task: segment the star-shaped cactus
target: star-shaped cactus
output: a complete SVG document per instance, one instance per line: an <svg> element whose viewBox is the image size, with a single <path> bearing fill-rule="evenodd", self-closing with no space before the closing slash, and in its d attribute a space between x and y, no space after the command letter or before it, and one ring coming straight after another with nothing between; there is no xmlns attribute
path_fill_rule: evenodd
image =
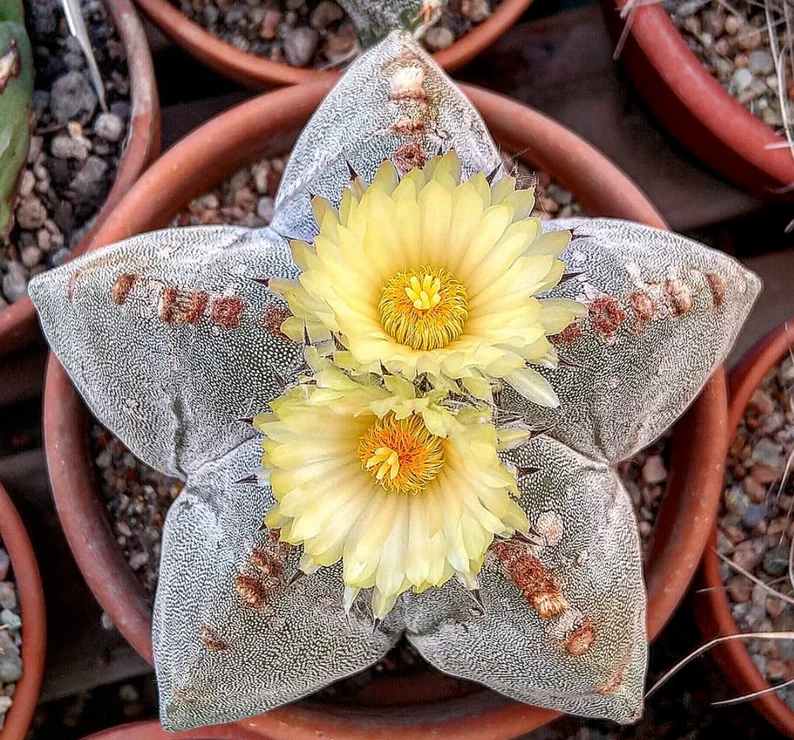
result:
<svg viewBox="0 0 794 740"><path fill-rule="evenodd" d="M635 517L614 465L655 439L685 410L726 355L760 288L759 280L734 260L683 237L629 222L593 218L539 225L527 216L532 199L499 170L500 157L478 113L406 32L395 32L356 62L319 108L296 144L283 177L274 222L265 229L210 227L171 229L134 237L39 276L29 285L46 337L94 414L148 465L187 481L166 519L153 637L163 725L171 731L240 719L289 703L374 664L404 635L431 665L526 703L629 723L641 714L646 660L645 593ZM421 317L417 326L358 329L380 317ZM376 310L368 286L391 274ZM439 332L433 316L456 320L454 337ZM424 251L446 265L414 265ZM371 502L378 498L391 508L380 520ZM369 355L376 338L380 362Z"/></svg>

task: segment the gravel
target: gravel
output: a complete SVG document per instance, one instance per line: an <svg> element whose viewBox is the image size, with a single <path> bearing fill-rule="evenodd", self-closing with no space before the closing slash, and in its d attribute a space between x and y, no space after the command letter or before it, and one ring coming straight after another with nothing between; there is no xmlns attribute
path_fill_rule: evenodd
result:
<svg viewBox="0 0 794 740"><path fill-rule="evenodd" d="M16 684L22 674L21 645L21 621L18 601L15 586L11 578L9 557L0 540L0 733L2 731L6 716L12 705Z"/></svg>
<svg viewBox="0 0 794 740"><path fill-rule="evenodd" d="M264 0L258 3L247 0L170 0L180 11L211 33L242 51L275 61L301 67L323 68L329 66L340 66L352 60L361 50L357 42L355 27L342 8L330 0ZM447 48L476 25L488 19L500 0L450 0L439 21L425 32L423 43L432 53Z"/></svg>
<svg viewBox="0 0 794 740"><path fill-rule="evenodd" d="M791 479L783 480L787 461L794 452L794 384L792 359L788 356L779 366L768 373L752 396L730 448L721 512L718 522L718 551L736 564L784 595L791 596L794 590L788 576L789 553L794 532L791 509L794 504L794 489ZM733 616L742 631L784 631L794 629L794 608L726 563L721 563L721 571ZM794 641L751 640L745 643L760 672L773 684L794 678ZM794 711L794 688L788 687L776 692Z"/></svg>
<svg viewBox="0 0 794 740"><path fill-rule="evenodd" d="M69 34L59 0L25 0L27 24L33 45L36 71L30 148L26 165L21 175L13 229L7 242L0 241L0 309L25 297L29 279L37 273L63 263L80 241L103 203L116 175L128 130L130 92L124 49L101 0L83 0L82 7L105 88L109 111L102 111L77 42Z"/></svg>
<svg viewBox="0 0 794 740"><path fill-rule="evenodd" d="M737 0L729 5L719 0L708 0L701 2L690 0L664 0L663 5L689 45L707 69L737 101L752 113L770 126L777 129L783 126L778 86L763 4L747 0ZM794 95L794 85L788 60L786 78L790 80L784 97L789 114L794 113L791 100ZM735 14L728 11L728 7L735 9Z"/></svg>
<svg viewBox="0 0 794 740"><path fill-rule="evenodd" d="M167 510L182 488L183 483L163 475L138 461L119 440L96 423L91 431L97 477L118 543L135 574L152 602L158 576L162 531Z"/></svg>

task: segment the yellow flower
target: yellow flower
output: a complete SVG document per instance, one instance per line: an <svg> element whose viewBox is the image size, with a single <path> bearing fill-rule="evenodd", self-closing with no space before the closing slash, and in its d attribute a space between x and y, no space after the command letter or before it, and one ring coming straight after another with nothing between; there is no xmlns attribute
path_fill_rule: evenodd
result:
<svg viewBox="0 0 794 740"><path fill-rule="evenodd" d="M313 205L320 232L312 245L298 240L291 243L295 260L302 271L298 281L272 279L270 286L287 299L293 314L281 329L298 342L306 336L330 353L340 342L349 356L342 362L363 371L387 370L411 379L425 372L435 383L461 379L467 387L482 387L482 381L503 378L531 401L551 406L559 403L549 383L528 364L556 364L556 355L546 336L558 333L585 310L581 304L565 299L539 299L534 296L550 289L560 280L565 264L558 259L571 239L568 232L541 233L540 220L528 217L534 202L533 190L516 190L513 177L506 177L491 187L482 173L461 184L460 162L454 150L399 178L391 162L384 162L370 187L356 179L345 192L338 212L326 199L314 198Z"/></svg>
<svg viewBox="0 0 794 740"><path fill-rule="evenodd" d="M372 588L373 615L380 620L390 611L398 595L411 588L418 592L441 585L456 573L469 588L476 588L478 573L494 536L508 537L516 530L527 532L528 520L511 495L518 495L515 477L500 461L497 452L500 439L486 409L467 408L454 414L438 403L438 396L421 397L405 379L352 378L311 351L312 381L295 386L270 404L274 412L257 416L253 424L265 435L263 461L276 502L264 520L271 529L280 529L282 541L304 546L301 567L306 573L342 560L345 587L344 604L348 610L361 588ZM505 439L515 442L515 429ZM396 394L380 383L390 382Z"/></svg>

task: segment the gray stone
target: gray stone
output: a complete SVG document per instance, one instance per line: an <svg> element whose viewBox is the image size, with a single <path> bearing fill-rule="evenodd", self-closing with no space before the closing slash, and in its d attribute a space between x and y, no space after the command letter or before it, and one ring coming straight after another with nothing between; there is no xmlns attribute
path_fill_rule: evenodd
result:
<svg viewBox="0 0 794 740"><path fill-rule="evenodd" d="M756 443L752 453L752 460L772 467L780 467L785 463L782 446L765 437L763 437Z"/></svg>
<svg viewBox="0 0 794 740"><path fill-rule="evenodd" d="M766 602L769 591L763 586L759 584L754 584L752 588L751 597L753 605L763 607L766 612Z"/></svg>
<svg viewBox="0 0 794 740"><path fill-rule="evenodd" d="M783 120L781 114L774 107L767 107L762 114L762 120L769 126L776 128L783 125Z"/></svg>
<svg viewBox="0 0 794 740"><path fill-rule="evenodd" d="M31 112L31 120L34 125L40 123L49 109L50 101L50 95L47 91L41 90L34 90Z"/></svg>
<svg viewBox="0 0 794 740"><path fill-rule="evenodd" d="M772 55L767 51L763 49L759 49L750 53L749 58L749 64L748 68L751 73L759 75L769 75L774 69L774 61Z"/></svg>
<svg viewBox="0 0 794 740"><path fill-rule="evenodd" d="M283 45L285 56L289 64L300 67L309 65L317 48L319 41L319 34L315 29L306 27L291 29L285 37Z"/></svg>
<svg viewBox="0 0 794 740"><path fill-rule="evenodd" d="M5 581L0 583L0 608L5 609L15 609L17 606L17 601L16 592L13 582Z"/></svg>
<svg viewBox="0 0 794 740"><path fill-rule="evenodd" d="M113 113L102 113L97 118L94 127L96 135L109 142L118 142L125 136L125 128L124 121L117 115Z"/></svg>
<svg viewBox="0 0 794 740"><path fill-rule="evenodd" d="M70 258L71 254L70 250L66 248L60 248L51 254L50 259L50 263L52 267L57 267L63 264Z"/></svg>
<svg viewBox="0 0 794 740"><path fill-rule="evenodd" d="M333 23L340 20L344 17L344 11L336 3L329 0L322 0L312 12L310 16L310 27L320 30L324 29Z"/></svg>
<svg viewBox="0 0 794 740"><path fill-rule="evenodd" d="M257 210L256 212L259 217L267 223L271 221L275 213L275 202L273 198L265 195L264 197L260 198L257 204Z"/></svg>
<svg viewBox="0 0 794 740"><path fill-rule="evenodd" d="M18 189L18 197L25 198L32 194L36 183L36 179L32 171L26 169L23 171Z"/></svg>
<svg viewBox="0 0 794 740"><path fill-rule="evenodd" d="M757 539L748 541L741 542L736 546L732 559L738 566L748 571L753 571L761 562L766 552L766 545L763 539Z"/></svg>
<svg viewBox="0 0 794 740"><path fill-rule="evenodd" d="M74 195L76 200L84 202L102 202L107 190L107 178L108 165L106 161L93 155L88 158L78 174L74 178L70 184L70 188Z"/></svg>
<svg viewBox="0 0 794 740"><path fill-rule="evenodd" d="M794 362L790 356L788 356L779 364L777 372L778 382L785 388L787 388L794 384Z"/></svg>
<svg viewBox="0 0 794 740"><path fill-rule="evenodd" d="M149 562L149 555L147 551L143 551L134 554L130 557L129 562L131 569L137 571Z"/></svg>
<svg viewBox="0 0 794 740"><path fill-rule="evenodd" d="M427 48L433 52L440 51L449 47L454 43L455 39L454 33L448 28L444 26L434 26L427 30L424 37L424 42Z"/></svg>
<svg viewBox="0 0 794 740"><path fill-rule="evenodd" d="M51 89L50 110L55 120L60 123L66 123L70 121L78 121L84 124L90 120L96 110L97 98L87 77L79 71L70 71L55 81Z"/></svg>
<svg viewBox="0 0 794 740"><path fill-rule="evenodd" d="M0 548L0 581L4 580L8 573L10 565L10 559L5 549Z"/></svg>
<svg viewBox="0 0 794 740"><path fill-rule="evenodd" d="M0 624L6 625L10 630L17 630L21 628L22 624L20 617L15 613L9 609L3 609L0 613Z"/></svg>
<svg viewBox="0 0 794 740"><path fill-rule="evenodd" d="M491 8L488 0L464 0L461 4L461 14L473 23L480 23L487 19L491 14Z"/></svg>
<svg viewBox="0 0 794 740"><path fill-rule="evenodd" d="M42 226L47 217L47 212L43 203L36 197L32 195L20 201L16 208L15 212L16 220L20 228L26 230L36 230Z"/></svg>
<svg viewBox="0 0 794 740"><path fill-rule="evenodd" d="M53 156L59 159L71 159L81 161L85 160L88 156L91 150L91 143L87 138L80 136L58 135L52 140L50 149Z"/></svg>
<svg viewBox="0 0 794 740"><path fill-rule="evenodd" d="M31 268L40 263L42 256L42 250L37 246L27 246L21 250L20 258L22 262L26 267Z"/></svg>
<svg viewBox="0 0 794 740"><path fill-rule="evenodd" d="M765 416L760 419L762 432L766 434L772 434L782 428L785 423L785 414L779 411L774 412Z"/></svg>
<svg viewBox="0 0 794 740"><path fill-rule="evenodd" d="M704 11L701 15L701 19L704 32L711 34L712 38L719 38L723 34L725 27L725 15L721 8L714 8L716 9Z"/></svg>
<svg viewBox="0 0 794 740"><path fill-rule="evenodd" d="M5 715L13 704L13 699L8 696L0 696L0 716Z"/></svg>
<svg viewBox="0 0 794 740"><path fill-rule="evenodd" d="M749 508L750 502L748 497L739 485L734 485L724 493L724 501L726 509L731 513L739 517L744 517Z"/></svg>
<svg viewBox="0 0 794 740"><path fill-rule="evenodd" d="M765 504L751 504L748 507L742 518L742 522L744 526L751 529L755 527L765 519L767 511Z"/></svg>
<svg viewBox="0 0 794 740"><path fill-rule="evenodd" d="M0 632L0 682L5 683L12 683L17 681L21 677L22 671L22 664L19 650L6 629Z"/></svg>
<svg viewBox="0 0 794 740"><path fill-rule="evenodd" d="M573 197L572 193L566 189L559 186L553 183L551 183L546 190L546 195L554 200L562 206L571 204Z"/></svg>
<svg viewBox="0 0 794 740"><path fill-rule="evenodd" d="M2 285L3 292L6 298L10 303L14 303L27 295L27 287L28 279L21 264L11 262L9 266L9 271L3 276ZM2 600L0 596L0 604L2 604Z"/></svg>
<svg viewBox="0 0 794 740"><path fill-rule="evenodd" d="M789 545L785 544L779 544L770 549L764 554L763 561L763 568L765 572L774 577L779 577L786 573L788 569L789 553Z"/></svg>
<svg viewBox="0 0 794 740"><path fill-rule="evenodd" d="M735 70L730 85L735 94L741 93L751 85L754 79L752 73L746 68L740 68Z"/></svg>
<svg viewBox="0 0 794 740"><path fill-rule="evenodd" d="M764 605L750 602L752 603L745 617L745 621L749 630L754 631L764 631L760 628L767 620L766 610ZM769 626L771 627L771 622Z"/></svg>

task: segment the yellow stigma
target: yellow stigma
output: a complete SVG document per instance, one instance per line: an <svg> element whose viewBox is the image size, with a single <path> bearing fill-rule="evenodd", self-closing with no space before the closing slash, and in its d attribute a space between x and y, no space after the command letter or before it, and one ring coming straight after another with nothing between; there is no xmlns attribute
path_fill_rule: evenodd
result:
<svg viewBox="0 0 794 740"><path fill-rule="evenodd" d="M430 350L443 348L460 336L468 316L467 291L445 268L422 267L403 271L388 280L382 291L379 306L382 328L395 340L416 350Z"/></svg>
<svg viewBox="0 0 794 740"><path fill-rule="evenodd" d="M398 420L390 413L377 421L360 439L357 454L364 469L369 471L385 490L416 494L422 491L427 484L434 479L444 464L442 438L434 435L428 431L420 415L414 414L405 419Z"/></svg>

